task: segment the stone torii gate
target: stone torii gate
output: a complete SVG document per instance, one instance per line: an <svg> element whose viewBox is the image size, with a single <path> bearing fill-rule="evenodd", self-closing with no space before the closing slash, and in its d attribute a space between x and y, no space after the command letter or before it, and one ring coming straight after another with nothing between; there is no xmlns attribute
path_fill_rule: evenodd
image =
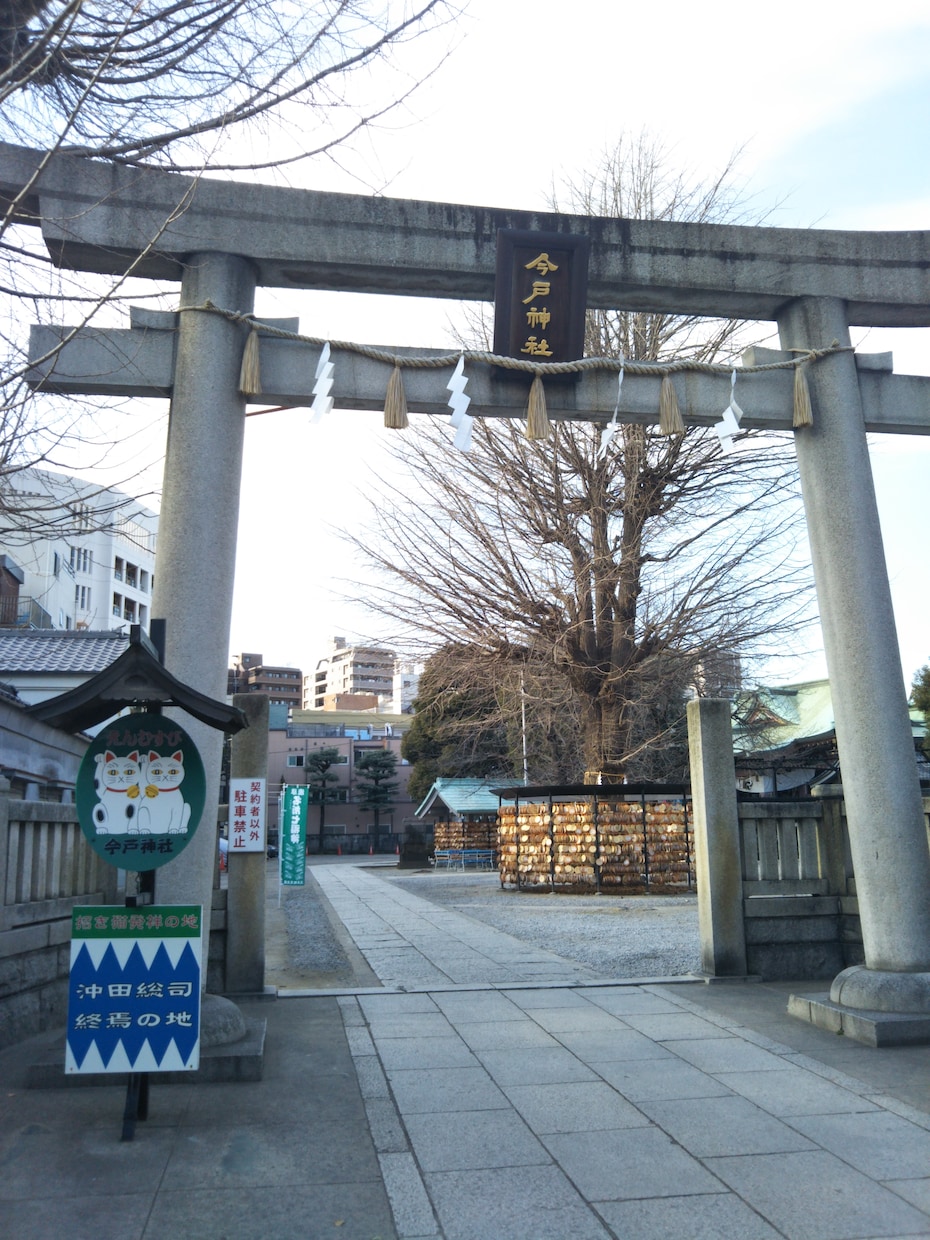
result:
<svg viewBox="0 0 930 1240"><path fill-rule="evenodd" d="M849 326L930 326L930 234L821 231L576 217L236 184L112 166L0 146L0 195L21 197L18 217L41 228L52 259L68 269L180 281L179 314L135 313L128 331L33 329L34 384L48 391L171 397L171 409L153 614L167 618L166 664L174 675L213 697L222 695L226 670L246 400L237 389L246 327L194 308L206 304L249 315L256 285L492 300L498 228L587 234L591 242L588 306L775 321L785 350L849 346ZM845 971L833 982L832 1000L849 1008L919 1014L930 1036L930 858L865 432L930 433L930 379L893 375L890 360L838 351L809 368L814 425L795 434L833 701L864 942L865 966ZM262 401L308 406L319 348L267 337L261 343ZM159 874L159 898L208 904L213 842L206 832ZM743 427L786 428L791 426L790 375L772 372L742 379ZM336 352L334 393L341 408L382 408L390 365ZM588 373L572 385L552 385L549 417L608 421L614 411L615 377ZM469 365L470 413L519 417L527 385ZM675 377L685 422L717 422L729 398L729 379L695 374ZM447 372L412 372L406 381L410 410L444 414ZM659 380L631 375L623 385L622 420L654 421ZM212 736L197 737L216 795L219 747Z"/></svg>

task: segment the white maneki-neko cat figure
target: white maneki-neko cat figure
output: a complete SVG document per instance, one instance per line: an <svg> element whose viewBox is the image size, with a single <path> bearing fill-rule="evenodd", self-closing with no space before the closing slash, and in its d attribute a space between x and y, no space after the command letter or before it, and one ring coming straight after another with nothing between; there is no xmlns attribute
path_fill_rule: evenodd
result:
<svg viewBox="0 0 930 1240"><path fill-rule="evenodd" d="M151 750L146 754L137 750L120 757L108 750L95 756L96 767L94 785L98 801L92 813L96 835L126 835L187 834L192 809L181 791L184 774L183 756L180 749L167 756Z"/></svg>

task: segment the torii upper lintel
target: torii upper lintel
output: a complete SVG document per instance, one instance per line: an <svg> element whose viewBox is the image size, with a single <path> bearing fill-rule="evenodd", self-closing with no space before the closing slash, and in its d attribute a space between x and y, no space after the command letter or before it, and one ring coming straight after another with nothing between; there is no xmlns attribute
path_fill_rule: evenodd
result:
<svg viewBox="0 0 930 1240"><path fill-rule="evenodd" d="M38 173L44 153L0 143L0 197L12 198L28 187L22 218L40 226L54 261L76 270L122 274L131 262L136 276L178 280L191 253L235 253L251 262L259 286L353 291L470 300L493 300L497 230L502 228L585 233L592 239L587 302L591 308L626 309L775 321L790 301L809 296L841 298L849 326L930 326L930 232L855 232L586 217L245 184L110 164L61 153Z"/></svg>

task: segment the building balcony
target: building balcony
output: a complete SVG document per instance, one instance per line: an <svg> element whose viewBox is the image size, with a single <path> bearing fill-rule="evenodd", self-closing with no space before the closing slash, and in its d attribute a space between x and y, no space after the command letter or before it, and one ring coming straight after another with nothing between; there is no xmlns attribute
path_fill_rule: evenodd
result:
<svg viewBox="0 0 930 1240"><path fill-rule="evenodd" d="M50 614L32 598L11 596L0 598L0 627L11 627L29 629L54 629Z"/></svg>

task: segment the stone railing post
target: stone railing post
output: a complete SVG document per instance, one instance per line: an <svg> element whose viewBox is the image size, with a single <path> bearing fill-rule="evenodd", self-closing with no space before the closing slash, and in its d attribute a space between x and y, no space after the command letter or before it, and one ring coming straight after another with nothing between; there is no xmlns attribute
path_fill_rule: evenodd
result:
<svg viewBox="0 0 930 1240"><path fill-rule="evenodd" d="M727 700L695 699L687 704L687 713L694 826L694 855L697 887L702 970L712 976L746 976L747 968L743 908L741 860L730 707Z"/></svg>
<svg viewBox="0 0 930 1240"><path fill-rule="evenodd" d="M265 897L266 855L265 851L234 854L230 849L228 853L227 931L226 952L226 992L231 995L258 994L264 991L265 955ZM269 708L269 698L263 694L235 694L232 703L246 714L250 725L231 739L230 774L232 778L267 779Z"/></svg>
<svg viewBox="0 0 930 1240"><path fill-rule="evenodd" d="M822 804L822 816L820 829L821 857L821 872L828 880L830 894L841 896L853 894L855 885L849 881L844 823L843 787L837 783L813 788L812 795Z"/></svg>

